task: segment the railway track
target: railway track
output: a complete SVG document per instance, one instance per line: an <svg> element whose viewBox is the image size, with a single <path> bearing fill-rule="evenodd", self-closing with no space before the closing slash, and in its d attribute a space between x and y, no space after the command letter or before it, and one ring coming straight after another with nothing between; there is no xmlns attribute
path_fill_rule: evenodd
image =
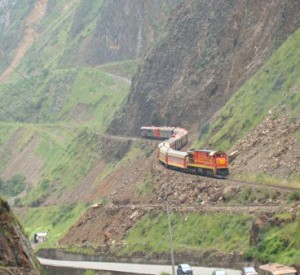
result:
<svg viewBox="0 0 300 275"><path fill-rule="evenodd" d="M158 145L161 141L153 139L147 139L140 137L123 136L109 135L105 134L101 134L101 137L104 138L120 141L137 141L149 144L150 143L156 145Z"/></svg>
<svg viewBox="0 0 300 275"><path fill-rule="evenodd" d="M247 205L239 204L232 205L169 205L169 209L175 212L180 212L184 213L187 212L208 213L206 212L216 213L223 212L232 214L241 213L249 213L249 214L262 212L265 213L275 213L281 210L290 210L291 206L287 205L277 204L251 204ZM133 211L140 210L150 211L153 210L161 210L165 209L165 203L147 204L135 204L129 203L131 204L112 204L103 206L108 212L111 211L130 209ZM97 208L102 205L93 205L92 208Z"/></svg>
<svg viewBox="0 0 300 275"><path fill-rule="evenodd" d="M227 181L236 183L244 185L253 186L263 187L280 190L291 191L299 191L300 193L300 187L295 187L279 185L271 184L260 182L254 182L245 180L241 180L232 178L227 178L219 181Z"/></svg>
<svg viewBox="0 0 300 275"><path fill-rule="evenodd" d="M184 172L172 169L170 169L170 168L166 170L171 172L169 173L185 173L191 175L195 177L200 177L204 179L210 178L208 179L215 179L218 183L225 184L223 183L232 184L236 184L240 185L258 187L263 188L267 188L284 191L299 191L300 193L300 187L284 186L282 185L270 184L263 182L258 182L243 180L233 178L229 178L219 179L217 178L204 176L192 174L193 173Z"/></svg>

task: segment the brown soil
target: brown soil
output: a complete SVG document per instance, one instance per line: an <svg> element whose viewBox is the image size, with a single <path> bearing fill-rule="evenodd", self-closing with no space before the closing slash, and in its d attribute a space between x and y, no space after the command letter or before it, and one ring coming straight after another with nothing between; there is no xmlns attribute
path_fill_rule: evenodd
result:
<svg viewBox="0 0 300 275"><path fill-rule="evenodd" d="M28 17L25 22L25 29L24 38L15 52L14 57L9 66L2 74L0 77L0 81L6 81L14 70L21 62L25 55L27 51L36 39L38 35L38 34L34 28L34 26L37 22L41 20L45 14L47 6L48 0L38 0L35 5L34 8Z"/></svg>

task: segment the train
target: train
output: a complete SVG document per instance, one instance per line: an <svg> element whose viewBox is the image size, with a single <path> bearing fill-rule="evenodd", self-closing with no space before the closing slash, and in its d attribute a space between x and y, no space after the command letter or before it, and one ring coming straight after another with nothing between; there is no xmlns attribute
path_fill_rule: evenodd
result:
<svg viewBox="0 0 300 275"><path fill-rule="evenodd" d="M165 140L158 145L158 150L157 157L160 162L168 168L199 175L220 178L225 178L229 175L228 160L227 154L223 151L218 151L203 149L191 149L185 152L179 150L188 144L188 131L182 128L176 127L168 127L144 126L140 128L140 135L144 138L163 140Z"/></svg>

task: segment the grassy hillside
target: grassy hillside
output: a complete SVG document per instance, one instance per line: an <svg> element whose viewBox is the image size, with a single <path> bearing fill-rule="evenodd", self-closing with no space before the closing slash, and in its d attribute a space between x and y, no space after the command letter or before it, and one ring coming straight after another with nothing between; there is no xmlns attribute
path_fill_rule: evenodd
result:
<svg viewBox="0 0 300 275"><path fill-rule="evenodd" d="M300 57L300 50L299 46L300 40L300 29L298 29L271 57L258 71L251 79L247 81L227 103L224 109L215 123L202 125L200 128L200 138L196 146L210 145L222 149L227 150L238 140L243 137L257 125L262 121L271 109L278 106L281 111L274 113L274 116L279 116L283 113L290 112L290 120L300 116L300 65L299 61Z"/></svg>
<svg viewBox="0 0 300 275"><path fill-rule="evenodd" d="M87 204L80 204L72 203L74 204L52 206L35 208L31 208L27 210L25 215L21 212L16 209L17 214L19 215L25 229L26 234L30 240L33 240L34 233L41 232L47 232L47 242L44 244L48 247L55 247L57 242L68 230L75 222L84 212L88 206Z"/></svg>
<svg viewBox="0 0 300 275"><path fill-rule="evenodd" d="M22 121L43 122L66 121L78 124L85 122L93 123L98 125L105 129L114 113L127 95L129 90L130 82L107 73L100 67L84 67L65 70L57 70L51 73L45 72L37 76L28 79L18 75L13 83L0 86L1 107L3 111L0 114L1 121ZM132 67L132 60L128 63ZM120 66L116 63L115 67ZM123 61L122 66L125 66Z"/></svg>
<svg viewBox="0 0 300 275"><path fill-rule="evenodd" d="M258 259L262 262L279 262L283 264L300 264L300 240L299 236L300 216L293 219L291 213L284 213L278 214L274 217L280 222L280 226L271 226L267 224L262 228L259 234L259 242L254 246L250 246L250 235L253 216L247 215L240 215L218 214L202 215L194 213L188 214L172 214L171 218L173 241L175 252L193 251L193 255L200 254L207 250L219 251L223 253L231 253L235 252L244 254L246 260ZM131 254L137 252L141 252L149 254L162 252L169 253L170 249L168 238L168 225L166 215L153 212L142 219L129 233L125 241L127 246L119 253Z"/></svg>
<svg viewBox="0 0 300 275"><path fill-rule="evenodd" d="M249 231L251 224L251 216L244 215L238 216L221 214L211 215L201 215L192 213L186 214L172 214L171 219L174 248L176 252L191 250L195 253L200 252L206 249L217 249L223 252L232 252L238 250L242 250L246 248L248 243L248 236L244 231ZM153 212L145 217L135 228L130 231L126 239L126 247L123 251L123 253L145 252L151 254L155 252L168 252L170 248L168 238L168 228L167 217L165 213L157 213Z"/></svg>
<svg viewBox="0 0 300 275"><path fill-rule="evenodd" d="M14 50L23 38L24 32L24 28L23 23L25 19L31 11L34 4L34 0L22 1L11 1L2 1L2 9L0 12L0 26L1 30L0 37L0 56L1 60L0 67L0 72L4 71L8 64L11 60L14 54Z"/></svg>
<svg viewBox="0 0 300 275"><path fill-rule="evenodd" d="M136 67L136 61L124 61L124 62L95 67L88 67L61 70L57 70L49 74L43 74L27 79L21 76L15 77L14 82L0 88L0 94L2 98L0 105L7 110L0 113L3 121L33 121L39 123L28 123L2 122L0 126L2 154L0 165L1 172L5 171L8 164L14 169L10 161L19 156L26 156L28 150L34 154L34 159L29 161L36 161L36 169L37 178L33 185L28 183L26 177L30 177L30 168L23 164L23 168L17 167L16 173L25 176L26 195L15 199L16 205L38 205L50 194L60 197L64 190L73 190L77 185L101 159L101 135L109 124L114 114L118 110L129 91L130 81L126 76L130 78Z"/></svg>

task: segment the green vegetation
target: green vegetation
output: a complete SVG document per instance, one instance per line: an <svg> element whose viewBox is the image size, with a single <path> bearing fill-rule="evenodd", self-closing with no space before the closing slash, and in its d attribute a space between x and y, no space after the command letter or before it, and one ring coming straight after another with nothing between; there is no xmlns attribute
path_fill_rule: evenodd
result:
<svg viewBox="0 0 300 275"><path fill-rule="evenodd" d="M112 63L108 63L100 66L99 68L100 68L104 71L108 72L108 73L129 79L133 78L132 77L135 73L137 69L138 61L139 60L127 60L125 61L118 62Z"/></svg>
<svg viewBox="0 0 300 275"><path fill-rule="evenodd" d="M245 83L227 103L223 111L215 123L209 129L208 135L206 134L207 128L203 129L204 133L200 138L196 146L205 145L209 143L214 146L224 150L228 149L239 139L243 137L257 125L261 122L272 108L278 107L278 111L272 115L278 116L289 111L292 120L300 116L300 94L299 90L300 84L300 64L298 61L300 58L300 50L299 46L300 40L300 29L298 29L271 57L250 80Z"/></svg>
<svg viewBox="0 0 300 275"><path fill-rule="evenodd" d="M142 185L138 186L137 191L136 189L136 194L141 197L146 197L152 194L154 190L154 187L152 181L148 178L146 179L145 179Z"/></svg>
<svg viewBox="0 0 300 275"><path fill-rule="evenodd" d="M25 195L15 200L15 206L31 206L25 215L19 215L29 237L32 238L35 232L48 232L48 241L38 247L57 247L57 243L85 211L89 205L76 203L36 208L50 195L60 199L65 190L75 191L77 187L106 154L103 150L101 135L105 130L129 93L130 85L129 81L137 68L138 60L131 60L91 67L81 65L87 63L82 53L84 43L96 32L96 28L104 1L75 1L61 0L54 3L43 19L37 30L40 36L28 51L22 63L10 78L9 85L0 85L0 121L0 146L6 150L1 156L0 165L0 173L4 169L13 152L23 152L34 138L40 137L34 149L35 155L40 158L43 165L40 169L38 185L25 187L25 178L19 174L7 181L0 181L0 192L9 197L16 196L24 190ZM270 59L253 77L243 85L227 104L219 118L213 125L207 123L199 127L200 137L199 143L204 144L209 142L223 149L228 149L240 138L250 132L275 106L280 111L272 116L279 116L289 110L291 122L300 116L300 63L300 30L298 30ZM247 215L232 215L218 214L202 215L190 213L171 215L175 251L191 250L197 253L207 249L217 249L226 253L243 251L248 259L255 258L265 261L280 261L284 263L299 263L300 255L299 216L296 220L285 214L275 216L281 221L281 227L266 227L262 232L258 246L249 247L249 235L252 217ZM126 239L127 245L120 253L148 252L146 253L169 252L167 215L152 212L130 231ZM0 34L0 38L7 50L5 62L11 61L11 53L22 37L23 30L19 28L35 2L31 0L13 10L12 21L8 30ZM153 151L140 145L133 146L129 143L123 155L113 152L94 182L95 186L113 170L131 162L137 158L148 158ZM229 196L224 199L230 203L240 203L276 199L279 193L273 191L263 190L254 194L251 188L245 188L237 197ZM138 196L145 197L155 191L150 176L135 190ZM93 247L75 247L68 251L95 255ZM300 201L299 192L292 192L286 197L290 202ZM195 61L195 68L201 70L206 60ZM255 175L258 181L273 181L263 175ZM155 14L150 19L153 25L159 28ZM0 72L8 65L0 64ZM300 141L300 131L294 134ZM299 175L294 176L294 180L299 183ZM94 270L84 274L97 274Z"/></svg>
<svg viewBox="0 0 300 275"><path fill-rule="evenodd" d="M13 123L7 124L0 123L0 147L4 148L6 149L2 149L3 151L3 152L0 159L0 172L2 172L6 165L9 160L10 156L7 149L5 148L5 144L7 144L7 143L16 131L16 128L17 130L19 126L17 123Z"/></svg>
<svg viewBox="0 0 300 275"><path fill-rule="evenodd" d="M12 121L16 120L25 121L35 120L41 123L28 123L4 122L0 123L1 145L5 146L16 133L19 138L12 143L21 153L37 134L41 139L35 150L35 154L45 163L39 172L40 176L39 182L33 189L30 185L24 197L16 199L15 203L19 206L29 205L37 206L52 192L59 198L65 189L76 189L76 185L80 182L101 158L101 135L129 92L129 82L117 76L112 75L104 70L117 72L128 65L128 73L134 71L134 61L126 61L119 63L106 65L105 69L101 66L90 68L61 69L49 74L42 73L24 81L19 75L15 75L14 80L10 85L12 94L7 93L8 87L0 86L0 106L8 111L0 114L1 120ZM3 171L12 153L10 147L0 160L0 169ZM107 163L102 175L97 180L104 177L115 168L115 164ZM54 91L54 96L47 96Z"/></svg>
<svg viewBox="0 0 300 275"><path fill-rule="evenodd" d="M88 206L83 204L78 204L74 203L69 205L49 206L45 207L33 208L28 209L26 216L22 215L18 216L20 220L24 226L26 233L29 237L29 239L33 239L34 233L39 232L47 232L47 242L39 245L39 247L57 247L57 241L62 238L69 229L79 218L84 212Z"/></svg>
<svg viewBox="0 0 300 275"><path fill-rule="evenodd" d="M280 196L280 192L279 192L275 190L270 190L266 188L256 189L254 189L250 187L244 187L246 188L242 188L242 190L236 194L232 193L228 193L228 194L224 196L224 201L230 204L236 204L257 203L262 203L269 199L274 200L275 200Z"/></svg>
<svg viewBox="0 0 300 275"><path fill-rule="evenodd" d="M100 273L96 271L92 270L88 270L84 272L84 275L94 275L101 274L101 271Z"/></svg>
<svg viewBox="0 0 300 275"><path fill-rule="evenodd" d="M87 175L87 174L101 158L101 138L96 134L87 130L73 131L73 135L60 134L58 137L64 141L55 141L55 135L48 136L42 140L36 150L36 154L46 161L42 169L42 175L37 186L33 189L29 190L27 195L19 201L19 205L25 205L38 206L41 202L49 193L54 194L59 198L61 195L63 190L67 188L73 190L83 177Z"/></svg>
<svg viewBox="0 0 300 275"><path fill-rule="evenodd" d="M121 104L128 94L130 83L121 78L108 74L99 67L83 67L80 69L58 70L48 75L40 74L36 76L25 80L19 76L14 83L7 86L0 86L0 96L1 100L0 105L5 112L1 113L0 117L2 121L22 121L55 122L70 122L76 125L80 125L83 123L88 123L103 131L109 124L115 112L119 109ZM54 93L50 97L49 93ZM120 65L116 64L116 67Z"/></svg>
<svg viewBox="0 0 300 275"><path fill-rule="evenodd" d="M283 264L300 264L300 216L295 217L294 214L282 212L275 215L271 218L279 225L270 225L268 222L259 232L259 242L254 246L250 246L249 239L252 223L252 217L248 215L213 214L207 215L193 213L183 214L172 214L171 219L174 249L177 252L189 250L195 254L200 253L206 250L217 250L226 253L230 253L235 252L244 253L245 259L250 260L257 259L263 262L279 262ZM129 233L126 239L126 246L119 254L131 254L137 252L142 252L150 254L157 252L164 252L168 253L170 249L168 239L168 225L166 215L153 212L144 217Z"/></svg>
<svg viewBox="0 0 300 275"><path fill-rule="evenodd" d="M0 193L5 197L13 197L19 194L24 190L25 186L25 177L17 174L18 175L15 175L10 179L6 181L0 179Z"/></svg>
<svg viewBox="0 0 300 275"><path fill-rule="evenodd" d="M283 222L283 224L279 226L268 226L262 230L259 242L254 246L252 246L245 251L245 257L248 259L252 259L254 258L266 263L267 262L279 262L283 264L300 264L300 216L298 215L294 221L290 222L285 222L293 218L288 215L277 215L277 219Z"/></svg>
<svg viewBox="0 0 300 275"><path fill-rule="evenodd" d="M217 249L224 252L240 251L247 248L249 242L248 235L244 232L250 232L252 216L242 215L237 216L222 214L202 215L194 213L186 214L172 214L171 217L173 236L174 249L178 252L186 250L191 250L195 253L200 252L206 249ZM126 239L127 246L120 253L131 254L135 252L144 252L150 254L157 252L169 252L168 231L168 226L166 214L160 214L156 212L152 212L144 217L129 233Z"/></svg>

